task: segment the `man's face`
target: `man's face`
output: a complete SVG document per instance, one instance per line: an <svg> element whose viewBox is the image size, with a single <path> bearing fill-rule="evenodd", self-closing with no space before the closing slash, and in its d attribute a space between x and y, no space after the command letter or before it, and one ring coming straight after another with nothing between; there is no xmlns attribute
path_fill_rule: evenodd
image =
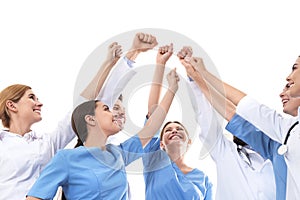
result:
<svg viewBox="0 0 300 200"><path fill-rule="evenodd" d="M121 131L124 127L126 120L125 109L122 103L123 102L118 99L114 105L112 111L114 119L116 119L118 124L120 128Z"/></svg>

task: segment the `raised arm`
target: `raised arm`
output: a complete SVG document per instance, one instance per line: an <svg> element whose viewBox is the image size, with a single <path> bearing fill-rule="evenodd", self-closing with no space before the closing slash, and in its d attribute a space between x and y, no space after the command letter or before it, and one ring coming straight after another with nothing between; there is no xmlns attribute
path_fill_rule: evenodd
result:
<svg viewBox="0 0 300 200"><path fill-rule="evenodd" d="M122 52L121 46L117 42L113 42L113 43L109 45L108 50L107 58L106 59L103 63L99 69L97 73L92 80L88 85L83 91L81 94L81 96L89 100L95 99L99 93L105 81L113 66L114 66L121 56Z"/></svg>
<svg viewBox="0 0 300 200"><path fill-rule="evenodd" d="M179 78L176 72L176 69L174 69L169 72L167 76L168 84L169 84L168 89L165 94L163 98L157 107L148 120L145 126L139 131L138 135L141 141L143 147L146 145L159 129L164 121L176 93L178 89L178 84Z"/></svg>
<svg viewBox="0 0 300 200"><path fill-rule="evenodd" d="M218 79L209 72L206 71L205 66L202 59L193 57L191 58L186 58L181 62L184 66L189 77L193 79L199 87L207 99L213 106L221 116L223 116L226 120L230 121L230 120L234 115L236 110L236 106L224 96L223 97L223 93L225 95L221 86L222 86L222 81ZM202 72L205 71L209 74L210 79L215 81L214 85L211 85L209 81L206 81L206 79L204 79L204 74L203 76ZM229 90L233 87L228 87ZM218 88L214 88L215 85ZM242 98L242 95L240 95L240 98Z"/></svg>
<svg viewBox="0 0 300 200"><path fill-rule="evenodd" d="M166 62L168 61L171 56L173 52L173 45L172 43L169 45L161 46L158 51L156 59L156 66L153 78L149 95L148 104L148 117L152 114L159 102L162 85L162 82L165 69Z"/></svg>
<svg viewBox="0 0 300 200"><path fill-rule="evenodd" d="M134 38L132 45L128 52L126 53L126 57L130 60L134 61L138 55L142 52L145 52L149 50L154 48L158 43L155 36L151 35L152 34L141 33L137 33Z"/></svg>
<svg viewBox="0 0 300 200"><path fill-rule="evenodd" d="M196 71L200 73L207 83L208 83L219 93L225 97L230 101L236 106L239 102L246 95L245 93L230 85L224 82L208 71L205 66L202 59L200 58L190 58L186 57L185 62L186 62L193 66Z"/></svg>
<svg viewBox="0 0 300 200"><path fill-rule="evenodd" d="M105 85L101 90L99 95L98 95L97 99L102 101L110 107L112 107L129 81L137 73L133 69L133 64L135 60L140 53L145 52L149 50L154 48L157 44L156 37L150 34L142 33L137 33L134 38L131 47L126 54L124 58L120 60L120 61L113 70L107 81Z"/></svg>

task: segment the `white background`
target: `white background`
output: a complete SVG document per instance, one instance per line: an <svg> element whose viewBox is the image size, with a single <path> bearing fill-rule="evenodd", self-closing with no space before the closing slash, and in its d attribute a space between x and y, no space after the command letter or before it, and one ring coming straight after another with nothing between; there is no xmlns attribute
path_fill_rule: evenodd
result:
<svg viewBox="0 0 300 200"><path fill-rule="evenodd" d="M60 0L44 1L31 1L12 0L10 1L0 1L0 86L1 90L10 84L19 83L30 85L44 104L42 115L45 119L36 126L46 129L53 127L58 119L72 107L73 91L77 76L84 61L95 48L108 39L118 34L136 29L149 28L155 28L168 29L182 34L196 42L202 47L213 61L222 79L247 93L260 101L281 112L282 106L278 95L282 90L287 75L299 54L300 35L299 20L299 3L295 1L264 0L240 1L236 0L218 1L214 0L206 1L136 1L80 1L76 0L64 1ZM132 191L134 199L140 199L143 194L143 181L140 175L129 174L129 179L132 184ZM195 162L197 167L205 171L215 183L214 163L208 158L204 160Z"/></svg>

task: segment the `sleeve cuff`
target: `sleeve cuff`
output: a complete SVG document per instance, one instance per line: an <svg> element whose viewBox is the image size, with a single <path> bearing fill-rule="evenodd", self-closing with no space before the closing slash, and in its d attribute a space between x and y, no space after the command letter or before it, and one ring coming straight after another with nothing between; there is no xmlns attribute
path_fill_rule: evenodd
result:
<svg viewBox="0 0 300 200"><path fill-rule="evenodd" d="M127 63L130 68L133 68L133 64L135 64L135 61L129 59L125 56L124 55L124 59L126 63Z"/></svg>

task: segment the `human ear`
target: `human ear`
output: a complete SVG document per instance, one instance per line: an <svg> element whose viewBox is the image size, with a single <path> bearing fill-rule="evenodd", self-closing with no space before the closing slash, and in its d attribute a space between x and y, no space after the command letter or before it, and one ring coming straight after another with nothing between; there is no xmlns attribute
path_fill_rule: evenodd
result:
<svg viewBox="0 0 300 200"><path fill-rule="evenodd" d="M164 152L165 150L165 146L161 140L160 142L160 147Z"/></svg>
<svg viewBox="0 0 300 200"><path fill-rule="evenodd" d="M85 120L88 125L95 126L96 125L96 121L94 116L90 115L85 115Z"/></svg>
<svg viewBox="0 0 300 200"><path fill-rule="evenodd" d="M7 100L6 102L6 106L8 109L9 110L15 112L17 111L17 109L14 102L11 100Z"/></svg>

